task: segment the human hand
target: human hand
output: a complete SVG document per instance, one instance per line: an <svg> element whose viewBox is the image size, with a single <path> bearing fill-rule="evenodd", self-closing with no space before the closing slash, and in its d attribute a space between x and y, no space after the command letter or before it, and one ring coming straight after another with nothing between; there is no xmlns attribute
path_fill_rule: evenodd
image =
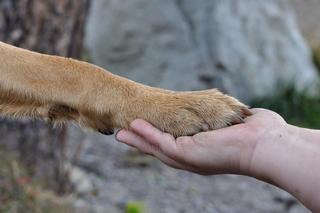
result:
<svg viewBox="0 0 320 213"><path fill-rule="evenodd" d="M222 174L242 174L247 175L251 174L254 166L254 155L255 151L260 144L272 139L273 133L282 129L286 126L286 122L277 114L271 111L263 109L251 109L253 115L245 119L244 123L221 129L207 132L203 132L190 137L180 137L176 139L171 135L160 131L144 120L138 119L132 122L129 130L121 130L117 135L118 140L126 144L134 147L147 154L153 155L166 164L175 168L186 170L205 175Z"/></svg>
<svg viewBox="0 0 320 213"><path fill-rule="evenodd" d="M117 135L117 139L128 145L135 147L145 153L156 157L166 164L175 168L186 170L204 175L225 174L240 174L254 177L261 180L271 183L285 190L293 195L298 199L313 212L320 212L319 185L320 171L318 167L320 160L320 130L314 130L301 128L289 125L284 121L282 117L272 111L264 109L250 109L253 115L245 119L244 123L221 129L197 134L191 137L180 137L176 139L172 136L166 133L160 131L148 123L140 119L135 120L131 123L130 130L121 130Z"/></svg>

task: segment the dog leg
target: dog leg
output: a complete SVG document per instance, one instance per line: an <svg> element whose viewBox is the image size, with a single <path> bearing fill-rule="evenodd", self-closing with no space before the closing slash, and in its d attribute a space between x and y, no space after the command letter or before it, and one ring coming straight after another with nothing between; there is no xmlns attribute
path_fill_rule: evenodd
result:
<svg viewBox="0 0 320 213"><path fill-rule="evenodd" d="M201 131L219 128L238 122L248 113L247 107L235 99L225 95L216 90L212 90L193 92L176 92L149 87L112 74L99 67L83 62L62 57L45 55L14 47L0 42L0 115L18 118L23 116L47 119L53 121L73 120L82 126L91 128L102 133L111 134L114 128L127 128L130 122L137 118L145 119L157 127L176 136L185 135L191 135Z"/></svg>

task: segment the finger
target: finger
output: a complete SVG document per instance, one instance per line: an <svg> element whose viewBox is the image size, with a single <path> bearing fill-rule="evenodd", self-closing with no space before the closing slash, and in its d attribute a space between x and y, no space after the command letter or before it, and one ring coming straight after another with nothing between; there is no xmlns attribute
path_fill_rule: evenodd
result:
<svg viewBox="0 0 320 213"><path fill-rule="evenodd" d="M251 109L247 109L250 111L251 115L244 118L245 123L251 120L254 116L254 115L262 113L269 111L268 110L261 108L253 108Z"/></svg>
<svg viewBox="0 0 320 213"><path fill-rule="evenodd" d="M117 140L130 146L132 146L147 154L152 154L152 149L156 149L155 147L151 147L146 141L139 136L132 132L128 130L120 130L116 136Z"/></svg>
<svg viewBox="0 0 320 213"><path fill-rule="evenodd" d="M130 126L132 131L133 131L139 135L151 144L155 146L160 148L166 155L170 156L174 156L178 154L176 144L175 142L175 138L171 135L167 133L165 133L156 128L147 122L141 119L136 119L136 120L132 122Z"/></svg>
<svg viewBox="0 0 320 213"><path fill-rule="evenodd" d="M252 112L253 114L262 113L260 112L265 112L269 111L269 110L262 108L251 108L253 109L249 109L251 113Z"/></svg>
<svg viewBox="0 0 320 213"><path fill-rule="evenodd" d="M130 146L132 146L136 148L144 153L149 154L154 156L164 163L168 165L177 169L182 169L186 170L188 168L186 167L180 163L179 163L167 156L162 152L160 148L155 146L151 144L140 136L136 134L133 132L126 130L120 130L116 136L119 141L124 143Z"/></svg>
<svg viewBox="0 0 320 213"><path fill-rule="evenodd" d="M141 119L135 119L130 125L131 129L135 132L147 139L151 142L155 142L157 144L162 141L165 140L174 140L174 137L171 137L171 135L163 132L153 126L149 123Z"/></svg>
<svg viewBox="0 0 320 213"><path fill-rule="evenodd" d="M216 130L205 132L199 133L193 136L195 141L201 142L204 143L214 143L215 145L222 144L227 145L227 143L239 141L244 140L245 140L250 137L249 136L247 132L244 128L246 124L241 124L233 126L232 126Z"/></svg>

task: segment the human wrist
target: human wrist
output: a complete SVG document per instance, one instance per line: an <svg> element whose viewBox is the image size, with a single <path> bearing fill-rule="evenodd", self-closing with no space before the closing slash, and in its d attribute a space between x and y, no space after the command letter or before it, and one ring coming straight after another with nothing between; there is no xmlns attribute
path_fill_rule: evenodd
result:
<svg viewBox="0 0 320 213"><path fill-rule="evenodd" d="M276 185L278 185L278 177L279 173L285 173L285 168L287 163L286 159L290 159L288 150L290 149L290 141L295 140L299 133L299 129L286 123L276 126L272 126L264 130L260 133L258 133L254 141L252 151L248 168L249 168L246 175L251 176L263 181Z"/></svg>
<svg viewBox="0 0 320 213"><path fill-rule="evenodd" d="M320 132L316 130L313 130L296 127L285 123L281 128L276 128L265 137L258 142L252 158L251 168L249 176L251 176L263 181L270 183L279 187L292 194L299 200L309 208L315 210L319 211L319 192L318 181L320 177L320 173L317 169L319 160L320 146L319 138Z"/></svg>

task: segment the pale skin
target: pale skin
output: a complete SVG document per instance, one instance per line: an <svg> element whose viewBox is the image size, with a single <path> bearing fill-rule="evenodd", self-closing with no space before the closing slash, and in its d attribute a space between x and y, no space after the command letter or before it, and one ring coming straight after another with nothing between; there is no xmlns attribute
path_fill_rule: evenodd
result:
<svg viewBox="0 0 320 213"><path fill-rule="evenodd" d="M138 119L132 122L129 130L123 129L117 135L118 140L128 145L135 147L143 152L154 156L166 164L172 167L185 170L204 175L227 174L236 174L250 176L277 186L289 192L299 200L308 208L313 212L320 212L320 135L320 130L315 130L300 128L287 124L281 116L269 110L263 109L251 109L253 115L246 118L244 123L217 130L199 133L193 136L175 138L171 135L160 131L144 120Z"/></svg>

